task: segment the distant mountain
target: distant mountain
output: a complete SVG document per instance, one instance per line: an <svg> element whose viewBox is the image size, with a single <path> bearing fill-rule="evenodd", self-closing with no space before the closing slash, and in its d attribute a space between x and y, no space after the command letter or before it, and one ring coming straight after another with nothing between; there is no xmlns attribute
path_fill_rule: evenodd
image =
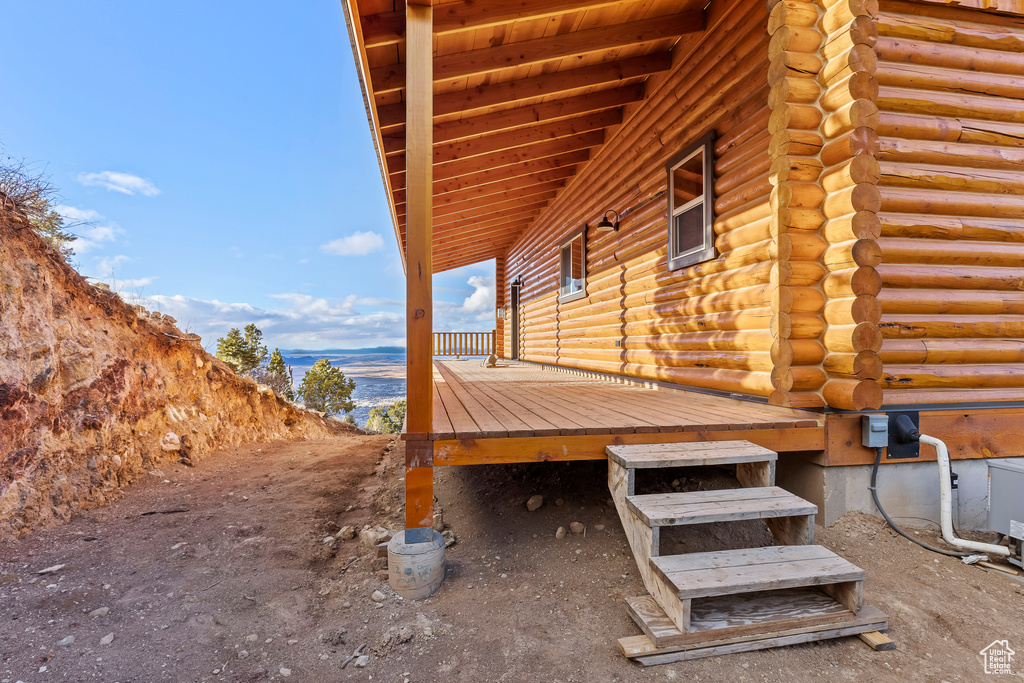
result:
<svg viewBox="0 0 1024 683"><path fill-rule="evenodd" d="M405 354L407 348L394 346L383 346L379 347L354 349L329 349L317 350L295 349L281 349L281 353L290 356L304 355L317 357L358 354Z"/></svg>

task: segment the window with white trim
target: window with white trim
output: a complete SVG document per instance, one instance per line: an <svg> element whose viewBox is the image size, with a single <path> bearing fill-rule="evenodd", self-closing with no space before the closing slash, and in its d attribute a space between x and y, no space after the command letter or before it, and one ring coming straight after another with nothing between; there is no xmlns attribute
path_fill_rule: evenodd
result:
<svg viewBox="0 0 1024 683"><path fill-rule="evenodd" d="M669 269L673 270L710 260L715 257L713 222L713 195L714 141L712 132L670 161L667 166L669 199L668 206L669 230Z"/></svg>
<svg viewBox="0 0 1024 683"><path fill-rule="evenodd" d="M559 302L565 302L576 300L586 296L586 259L585 228L573 234L560 247L560 273Z"/></svg>

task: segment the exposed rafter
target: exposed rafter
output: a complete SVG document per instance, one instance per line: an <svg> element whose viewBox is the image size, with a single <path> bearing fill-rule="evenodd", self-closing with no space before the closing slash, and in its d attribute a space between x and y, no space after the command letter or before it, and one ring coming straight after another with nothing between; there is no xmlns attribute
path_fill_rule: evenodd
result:
<svg viewBox="0 0 1024 683"><path fill-rule="evenodd" d="M684 34L703 31L705 18L700 10L678 14L544 37L435 57L433 76L435 82L488 73L513 66L523 66L632 45L677 38ZM371 69L374 91L378 94L403 89L405 85L405 63L398 63Z"/></svg>

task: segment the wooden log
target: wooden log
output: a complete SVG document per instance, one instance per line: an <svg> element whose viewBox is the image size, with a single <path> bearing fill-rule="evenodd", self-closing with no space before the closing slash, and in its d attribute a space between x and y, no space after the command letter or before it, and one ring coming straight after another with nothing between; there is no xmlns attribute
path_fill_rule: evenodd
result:
<svg viewBox="0 0 1024 683"><path fill-rule="evenodd" d="M771 10L767 28L770 36L784 26L813 27L818 21L818 9L814 4L799 0L785 0L775 5Z"/></svg>
<svg viewBox="0 0 1024 683"><path fill-rule="evenodd" d="M913 88L884 85L880 81L879 93L876 101L878 109L893 112L958 117L1024 123L1024 102L1015 99L921 90Z"/></svg>
<svg viewBox="0 0 1024 683"><path fill-rule="evenodd" d="M857 71L848 74L832 83L828 87L821 95L819 102L823 109L830 112L834 112L852 101L861 99L872 101L877 97L879 85L877 80L871 72L865 71Z"/></svg>
<svg viewBox="0 0 1024 683"><path fill-rule="evenodd" d="M971 144L962 144L921 140L908 140L888 138L880 138L877 156L880 161L943 165L952 165L969 166L976 169L1000 169L1011 170L1019 169L1024 161L1024 148L1005 147Z"/></svg>
<svg viewBox="0 0 1024 683"><path fill-rule="evenodd" d="M859 411L864 410L875 410L881 407L883 398L882 389L878 382L873 380L865 380L830 378L822 388L822 394L828 405L834 408Z"/></svg>
<svg viewBox="0 0 1024 683"><path fill-rule="evenodd" d="M877 184L881 176L881 170L879 164L871 154L860 154L822 171L821 177L821 185L827 192L836 193L856 185L864 183L869 184Z"/></svg>
<svg viewBox="0 0 1024 683"><path fill-rule="evenodd" d="M829 353L839 353L854 354L864 351L877 352L882 346L882 336L877 322L864 322L858 324L845 326L829 325L822 336L822 344Z"/></svg>
<svg viewBox="0 0 1024 683"><path fill-rule="evenodd" d="M957 142L975 145L990 145L1006 147L1024 147L1024 124L976 119L959 118L888 112L881 112L877 129L878 134L884 136L938 142Z"/></svg>
<svg viewBox="0 0 1024 683"><path fill-rule="evenodd" d="M823 262L829 270L833 271L856 267L875 267L882 261L882 251L877 241L871 238L850 240L830 245L823 255Z"/></svg>
<svg viewBox="0 0 1024 683"><path fill-rule="evenodd" d="M985 338L989 339L1008 338L1016 338L1024 336L1024 317L1006 315L994 319L990 316L958 314L948 314L937 318L932 314L921 315L905 314L888 315L883 313L879 326L884 338L925 338L948 339Z"/></svg>
<svg viewBox="0 0 1024 683"><path fill-rule="evenodd" d="M1024 366L983 364L977 365L937 365L933 364L915 365L902 365L888 364L879 382L883 388L944 388L948 387L965 388L1024 388Z"/></svg>
<svg viewBox="0 0 1024 683"><path fill-rule="evenodd" d="M824 146L821 151L821 160L824 166L829 167L833 166L858 155L875 155L879 149L879 138L875 131L870 128L861 127L846 132L830 140Z"/></svg>
<svg viewBox="0 0 1024 683"><path fill-rule="evenodd" d="M848 49L834 56L825 63L818 75L818 83L827 88L849 77L853 74L860 72L871 74L876 72L878 65L878 59L872 46L861 44L854 44Z"/></svg>
<svg viewBox="0 0 1024 683"><path fill-rule="evenodd" d="M1024 53L1011 51L1004 49L982 49L960 45L952 45L927 40L911 40L889 36L881 36L874 48L880 60L897 64L907 64L937 67L950 71L984 72L1013 75L1021 73L1024 68ZM983 78L986 74L976 74ZM993 90L991 94L1001 94Z"/></svg>
<svg viewBox="0 0 1024 683"><path fill-rule="evenodd" d="M869 240L874 241L881 233L881 222L877 213L867 211L862 211L832 218L826 222L822 230L822 235L829 243L836 244L853 240Z"/></svg>
<svg viewBox="0 0 1024 683"><path fill-rule="evenodd" d="M837 190L827 195L822 203L822 211L827 218L833 218L861 212L878 213L882 205L882 195L879 188L871 183L861 183L856 185Z"/></svg>
<svg viewBox="0 0 1024 683"><path fill-rule="evenodd" d="M884 237L879 239L879 245L887 263L926 263L970 265L975 266L1020 267L1024 264L1024 244L1007 244L979 241L960 240L953 242L946 240L920 239L897 237Z"/></svg>
<svg viewBox="0 0 1024 683"><path fill-rule="evenodd" d="M1024 34L1019 25L1010 24L1015 20L1005 16L988 17L978 12L972 12L971 21L966 22L950 16L937 16L935 11L930 12L931 16L915 16L914 8L899 4L890 6L878 14L877 24L880 35L954 45L1012 52L1024 52ZM995 18L995 25L987 25L978 22L989 21Z"/></svg>
<svg viewBox="0 0 1024 683"><path fill-rule="evenodd" d="M969 290L954 291L930 289L884 289L878 296L884 314L899 314L903 313L945 315L943 314L1006 315L1024 315L1024 292L997 292Z"/></svg>
<svg viewBox="0 0 1024 683"><path fill-rule="evenodd" d="M826 0L825 4L827 8L820 21L820 25L827 34L837 33L860 16L874 17L878 15L878 0L841 0L831 3Z"/></svg>
<svg viewBox="0 0 1024 683"><path fill-rule="evenodd" d="M955 289L1007 291L1024 290L1024 273L1020 268L964 266L947 266L883 263L876 268L880 282L887 287L903 287L912 288L926 286L939 289Z"/></svg>
<svg viewBox="0 0 1024 683"><path fill-rule="evenodd" d="M828 114L823 120L821 128L822 132L826 138L836 138L855 129L863 127L872 129L877 126L879 119L879 105L869 100L857 99L841 106ZM881 86L878 98L882 98Z"/></svg>
<svg viewBox="0 0 1024 683"><path fill-rule="evenodd" d="M997 340L959 339L952 340L941 339L885 339L879 354L884 363L898 365L927 364L962 364L997 363L1001 364L1024 363L1024 341L1015 339Z"/></svg>
<svg viewBox="0 0 1024 683"><path fill-rule="evenodd" d="M769 146L769 153L773 158L780 155L805 156L813 156L819 153L824 143L820 134L816 131L788 129L776 131L772 136Z"/></svg>
<svg viewBox="0 0 1024 683"><path fill-rule="evenodd" d="M878 31L872 18L866 15L855 16L852 21L844 26L838 31L828 35L821 49L821 53L826 62L845 52L855 45L864 45L871 47L876 44L878 37Z"/></svg>
<svg viewBox="0 0 1024 683"><path fill-rule="evenodd" d="M966 215L995 218L1019 218L1024 210L1024 197L1013 195L998 195L962 192L950 192L912 188L897 188L884 186L875 189L879 193L880 211L896 213L934 213L942 215Z"/></svg>
<svg viewBox="0 0 1024 683"><path fill-rule="evenodd" d="M838 326L857 325L861 323L878 323L882 312L882 306L877 295L862 295L861 296L829 299L823 309L823 318L829 325Z"/></svg>
<svg viewBox="0 0 1024 683"><path fill-rule="evenodd" d="M877 268L865 267L857 267L830 272L822 281L822 289L829 298L855 297L865 295L877 296L881 289L882 281Z"/></svg>
<svg viewBox="0 0 1024 683"><path fill-rule="evenodd" d="M823 363L823 369L832 377L866 380L877 380L882 376L883 364L879 354L873 351L862 351L857 353L844 353L832 352L827 355Z"/></svg>

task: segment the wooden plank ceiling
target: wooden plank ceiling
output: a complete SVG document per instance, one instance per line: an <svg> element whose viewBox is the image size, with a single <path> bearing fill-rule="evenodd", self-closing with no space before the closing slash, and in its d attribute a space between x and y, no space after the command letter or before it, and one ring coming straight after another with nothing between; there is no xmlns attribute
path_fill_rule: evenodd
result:
<svg viewBox="0 0 1024 683"><path fill-rule="evenodd" d="M705 0L457 0L434 4L434 144L433 269L438 272L501 256L598 150L624 118L627 106L644 99L646 78L671 67L671 49L682 35L703 30ZM403 257L405 253L405 8L403 0L346 0L357 59Z"/></svg>

